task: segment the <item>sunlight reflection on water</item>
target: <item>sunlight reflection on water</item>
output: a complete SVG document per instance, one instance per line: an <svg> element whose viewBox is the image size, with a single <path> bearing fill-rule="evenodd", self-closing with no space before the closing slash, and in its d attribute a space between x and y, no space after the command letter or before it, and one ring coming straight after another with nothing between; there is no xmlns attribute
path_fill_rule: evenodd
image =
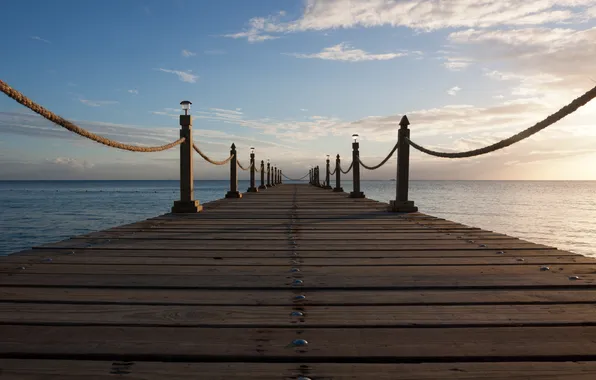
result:
<svg viewBox="0 0 596 380"><path fill-rule="evenodd" d="M596 182L536 181L411 181L410 195L422 212L465 224L596 257ZM177 181L0 181L0 255L25 249L35 245L61 240L73 236L153 217L168 212L179 191ZM367 197L386 202L395 198L395 181L364 181L361 186ZM195 185L196 197L203 203L223 197L228 188L228 181L197 181ZM345 181L341 184L346 192L351 191L351 182ZM249 181L239 181L239 189L246 190Z"/></svg>

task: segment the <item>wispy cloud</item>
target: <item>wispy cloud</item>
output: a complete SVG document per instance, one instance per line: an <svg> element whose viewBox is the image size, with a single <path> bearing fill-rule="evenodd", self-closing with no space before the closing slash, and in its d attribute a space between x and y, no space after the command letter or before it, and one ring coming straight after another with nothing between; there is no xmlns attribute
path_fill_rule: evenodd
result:
<svg viewBox="0 0 596 380"><path fill-rule="evenodd" d="M377 0L308 0L301 16L294 20L282 22L281 17L286 14L276 14L265 17L255 17L249 20L247 28L242 32L226 35L232 38L245 38L250 42L258 42L276 38L282 34L309 31L318 31L364 27L406 27L421 31L430 31L448 28L488 28L501 25L522 25L526 26L587 21L596 16L596 11L587 7L593 4L593 0L567 0L555 1L533 0L515 0L507 1L465 0L444 2L439 0L403 0L399 1Z"/></svg>
<svg viewBox="0 0 596 380"><path fill-rule="evenodd" d="M445 62L444 60L443 66L452 71L460 71L466 68L472 64L473 62L471 59L462 57L445 57Z"/></svg>
<svg viewBox="0 0 596 380"><path fill-rule="evenodd" d="M448 95L453 96L457 95L461 90L461 88L457 86L453 86L455 87L450 88L447 92Z"/></svg>
<svg viewBox="0 0 596 380"><path fill-rule="evenodd" d="M40 41L48 44L50 44L52 43L48 40L42 38L38 36L31 36L30 38L34 40Z"/></svg>
<svg viewBox="0 0 596 380"><path fill-rule="evenodd" d="M95 100L83 99L79 99L80 102L88 106L95 107L118 104L118 102L116 101L111 101Z"/></svg>
<svg viewBox="0 0 596 380"><path fill-rule="evenodd" d="M194 83L198 80L199 76L195 75L189 70L187 71L171 70L160 68L157 70L164 72L173 74L177 75L180 80L184 82L190 83Z"/></svg>
<svg viewBox="0 0 596 380"><path fill-rule="evenodd" d="M290 55L298 58L311 59L317 59L341 61L354 62L382 60L388 60L407 55L408 54L403 52L395 53L391 53L375 54L367 52L363 50L354 48L347 43L343 42L336 45L324 49L320 52L311 54L291 53L286 53L286 55Z"/></svg>
<svg viewBox="0 0 596 380"><path fill-rule="evenodd" d="M127 92L132 94L137 95L139 94L139 91L136 89L129 89L131 90L127 90Z"/></svg>
<svg viewBox="0 0 596 380"><path fill-rule="evenodd" d="M182 56L185 57L189 57L196 56L196 53L185 49L183 49L181 53Z"/></svg>
<svg viewBox="0 0 596 380"><path fill-rule="evenodd" d="M256 31L248 31L244 32L240 32L231 34L225 34L222 36L235 39L246 38L249 43L262 42L267 40L271 40L280 38L280 37L264 34L262 34Z"/></svg>

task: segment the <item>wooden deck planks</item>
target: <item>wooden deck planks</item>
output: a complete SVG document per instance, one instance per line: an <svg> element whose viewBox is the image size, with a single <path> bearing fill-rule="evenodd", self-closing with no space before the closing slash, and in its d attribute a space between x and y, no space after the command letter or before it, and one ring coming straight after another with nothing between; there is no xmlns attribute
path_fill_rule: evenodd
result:
<svg viewBox="0 0 596 380"><path fill-rule="evenodd" d="M408 215L385 212L387 205L367 199L348 199L345 193L336 193L305 185L284 185L238 199L220 200L205 205L205 212L194 215L166 215L69 239L0 259L0 377L9 379L92 378L122 377L140 379L175 378L229 379L233 378L294 379L301 375L316 379L474 379L568 378L593 379L596 371L596 260L493 232L418 213ZM305 347L290 346L295 339L307 339Z"/></svg>

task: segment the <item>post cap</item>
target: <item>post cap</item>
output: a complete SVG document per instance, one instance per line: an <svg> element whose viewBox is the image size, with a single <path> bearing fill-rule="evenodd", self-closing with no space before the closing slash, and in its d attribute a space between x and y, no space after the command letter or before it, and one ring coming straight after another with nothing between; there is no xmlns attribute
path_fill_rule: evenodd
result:
<svg viewBox="0 0 596 380"><path fill-rule="evenodd" d="M233 150L237 149L236 148L235 144L233 143L232 142L231 149Z"/></svg>
<svg viewBox="0 0 596 380"><path fill-rule="evenodd" d="M407 126L411 124L410 123L406 115L404 115L401 119L399 125L403 127L403 126Z"/></svg>
<svg viewBox="0 0 596 380"><path fill-rule="evenodd" d="M340 155L338 153L336 157L338 159L340 159Z"/></svg>

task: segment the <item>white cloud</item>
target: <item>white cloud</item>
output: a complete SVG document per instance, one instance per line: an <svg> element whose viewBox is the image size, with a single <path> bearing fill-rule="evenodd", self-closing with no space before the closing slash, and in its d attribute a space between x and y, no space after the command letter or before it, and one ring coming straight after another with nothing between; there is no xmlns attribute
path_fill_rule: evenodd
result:
<svg viewBox="0 0 596 380"><path fill-rule="evenodd" d="M324 49L320 52L311 54L287 53L289 55L299 58L313 58L327 60L354 62L380 60L389 60L406 55L406 53L394 53L372 54L360 49L356 49L344 42Z"/></svg>
<svg viewBox="0 0 596 380"><path fill-rule="evenodd" d="M319 31L333 29L344 29L358 27L402 26L418 30L428 31L447 28L467 27L486 28L501 25L541 25L557 22L579 22L595 17L593 9L586 6L593 5L593 0L522 0L500 1L476 0L452 0L448 2L436 0L307 0L303 13L297 20L282 22L279 15L264 17L256 17L249 20L247 30L225 36L235 38L247 38L250 43L276 38L275 34L308 31Z"/></svg>
<svg viewBox="0 0 596 380"><path fill-rule="evenodd" d="M470 29L449 34L449 40L476 60L485 62L486 65L499 65L499 70L490 69L484 74L495 80L508 81L516 81L520 84L513 91L517 95L564 91L574 91L584 89L591 84L589 79L594 73L593 63L596 59L596 28L581 29L543 28L524 28L520 29L494 30Z"/></svg>
<svg viewBox="0 0 596 380"><path fill-rule="evenodd" d="M196 56L196 53L185 49L183 49L181 53L183 57L189 57Z"/></svg>
<svg viewBox="0 0 596 380"><path fill-rule="evenodd" d="M222 36L235 39L246 38L249 43L261 42L281 38L274 36L265 34L261 34L257 31L249 31L245 32L241 32L230 34L226 34Z"/></svg>
<svg viewBox="0 0 596 380"><path fill-rule="evenodd" d="M300 111L305 112L309 111L308 110L308 109L301 108Z"/></svg>
<svg viewBox="0 0 596 380"><path fill-rule="evenodd" d="M131 89L133 90L128 90L126 91L132 94L137 95L139 94L139 91L135 89Z"/></svg>
<svg viewBox="0 0 596 380"><path fill-rule="evenodd" d="M93 100L83 99L79 99L80 102L88 106L94 107L98 107L107 105L111 105L118 104L118 102L116 101L111 101Z"/></svg>
<svg viewBox="0 0 596 380"><path fill-rule="evenodd" d="M453 86L455 87L450 88L447 92L448 95L453 96L457 95L458 92L461 91L461 88L457 86Z"/></svg>
<svg viewBox="0 0 596 380"><path fill-rule="evenodd" d="M34 40L40 41L48 44L50 44L52 43L48 40L42 38L38 36L31 36L30 38Z"/></svg>
<svg viewBox="0 0 596 380"><path fill-rule="evenodd" d="M157 70L164 72L173 74L177 75L180 80L184 82L191 83L196 83L197 79L199 78L198 76L193 74L190 70L186 71L171 70L160 68Z"/></svg>
<svg viewBox="0 0 596 380"><path fill-rule="evenodd" d="M471 59L462 57L444 57L445 61L443 64L446 68L452 71L459 71L464 69L471 65L473 62Z"/></svg>
<svg viewBox="0 0 596 380"><path fill-rule="evenodd" d="M46 159L46 162L52 164L66 166L77 169L87 169L91 168L95 165L84 160L80 160L72 158L64 157L58 157L54 159Z"/></svg>

